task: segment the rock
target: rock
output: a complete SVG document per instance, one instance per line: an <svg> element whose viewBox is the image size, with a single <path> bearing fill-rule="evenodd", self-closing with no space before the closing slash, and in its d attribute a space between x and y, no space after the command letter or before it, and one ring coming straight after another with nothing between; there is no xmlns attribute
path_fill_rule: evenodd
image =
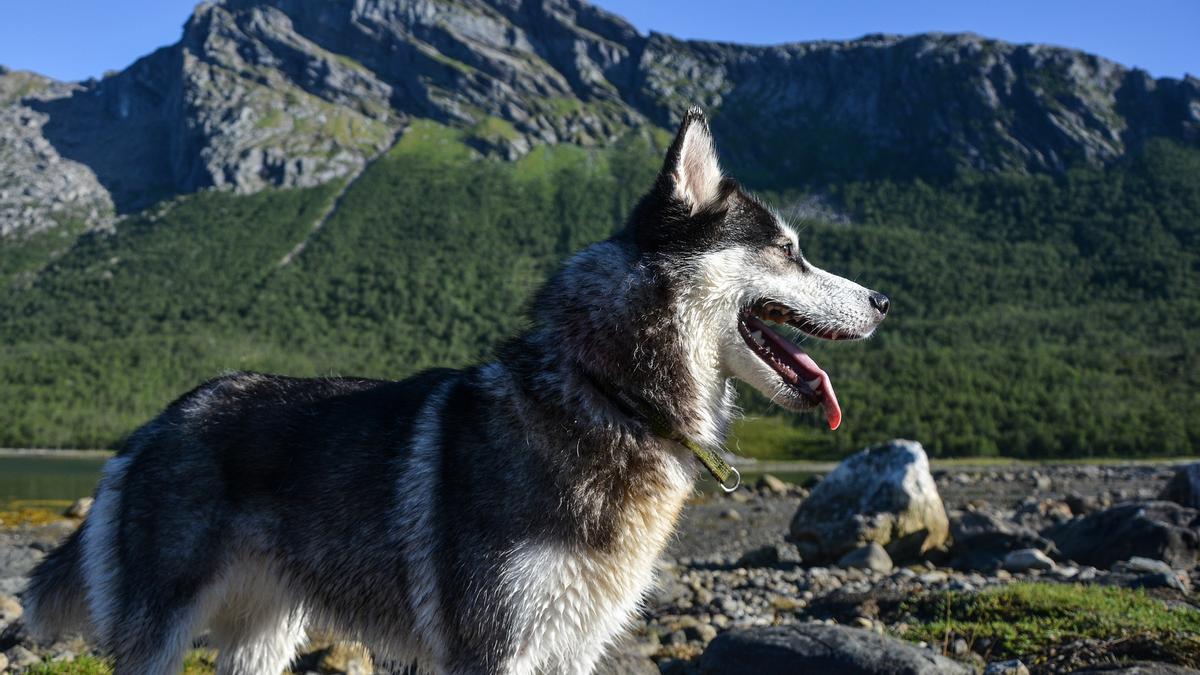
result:
<svg viewBox="0 0 1200 675"><path fill-rule="evenodd" d="M1054 548L1053 544L1039 535L1032 529L1002 518L994 512L985 510L976 510L955 513L950 522L952 542L950 550L950 566L958 569L992 571L999 567L1007 553L1014 550L1033 548L1045 552L1051 552Z"/></svg>
<svg viewBox="0 0 1200 675"><path fill-rule="evenodd" d="M0 629L15 621L21 617L23 613L23 608L16 598L8 595L0 594Z"/></svg>
<svg viewBox="0 0 1200 675"><path fill-rule="evenodd" d="M1123 663L1089 667L1085 669L1073 671L1070 675L1200 675L1200 670L1170 664L1158 663Z"/></svg>
<svg viewBox="0 0 1200 675"><path fill-rule="evenodd" d="M735 509L725 509L720 512L719 517L723 519L737 521L742 519L741 513Z"/></svg>
<svg viewBox="0 0 1200 675"><path fill-rule="evenodd" d="M592 671L592 675L659 675L660 671L655 662L645 655L624 651L611 651L606 656L602 658Z"/></svg>
<svg viewBox="0 0 1200 675"><path fill-rule="evenodd" d="M1053 488L1053 480L1048 476L1040 474L1035 474L1034 479L1035 480L1034 487L1037 492L1050 492Z"/></svg>
<svg viewBox="0 0 1200 675"><path fill-rule="evenodd" d="M1073 494L1067 496L1064 501L1074 516L1079 516L1088 515L1111 505L1103 502L1100 498L1090 495L1083 495Z"/></svg>
<svg viewBox="0 0 1200 675"><path fill-rule="evenodd" d="M1133 573L1160 573L1165 574L1173 572L1172 568L1164 561L1135 556L1126 561L1119 562L1113 565L1114 571L1128 572Z"/></svg>
<svg viewBox="0 0 1200 675"><path fill-rule="evenodd" d="M1174 502L1186 507L1200 509L1200 462L1196 462L1177 468L1161 495L1161 499Z"/></svg>
<svg viewBox="0 0 1200 675"><path fill-rule="evenodd" d="M783 564L796 564L800 562L801 558L796 547L789 543L781 542L764 545L746 552L736 561L736 566L749 568L764 567L771 567Z"/></svg>
<svg viewBox="0 0 1200 675"><path fill-rule="evenodd" d="M361 645L355 643L335 642L324 653L321 657L318 666L322 672L333 673L344 673L348 675L372 675L374 668L370 653Z"/></svg>
<svg viewBox="0 0 1200 675"><path fill-rule="evenodd" d="M760 491L764 491L779 495L788 493L792 486L784 481L770 474L764 474L755 482L755 488Z"/></svg>
<svg viewBox="0 0 1200 675"><path fill-rule="evenodd" d="M813 623L739 629L724 632L711 642L701 657L698 671L703 675L806 675L814 673L832 673L862 675L956 675L971 673L969 669L949 659L898 640L869 631L842 626Z"/></svg>
<svg viewBox="0 0 1200 675"><path fill-rule="evenodd" d="M932 570L921 574L917 578L924 586L931 586L941 584L947 582L950 576L945 572L938 570Z"/></svg>
<svg viewBox="0 0 1200 675"><path fill-rule="evenodd" d="M865 569L888 574L893 568L893 562L885 549L875 542L872 542L846 554L837 563L840 567Z"/></svg>
<svg viewBox="0 0 1200 675"><path fill-rule="evenodd" d="M1054 561L1037 549L1030 548L1009 552L1003 560L1003 568L1008 571L1020 573L1035 570L1049 570L1055 567Z"/></svg>
<svg viewBox="0 0 1200 675"><path fill-rule="evenodd" d="M1063 558L1105 569L1109 568L1116 562L1137 556L1164 561L1175 570L1192 570L1200 560L1200 511L1165 501L1124 503L1048 529L1042 533L1053 541Z"/></svg>
<svg viewBox="0 0 1200 675"><path fill-rule="evenodd" d="M338 641L334 643L325 650L319 661L318 666L322 672L339 673L345 673L349 675L371 675L374 671L371 655L364 647L358 644Z"/></svg>
<svg viewBox="0 0 1200 675"><path fill-rule="evenodd" d="M1186 573L1177 572L1164 562L1135 556L1128 561L1119 561L1113 565L1112 571L1117 574L1132 577L1120 580L1121 585L1133 588L1172 588L1186 593L1191 591L1190 579Z"/></svg>
<svg viewBox="0 0 1200 675"><path fill-rule="evenodd" d="M16 645L3 653L8 662L8 667L15 669L24 669L42 662L42 659L38 655L22 645Z"/></svg>
<svg viewBox="0 0 1200 675"><path fill-rule="evenodd" d="M1015 659L1006 661L989 663L986 667L983 675L1030 675L1030 672L1025 664L1018 659Z"/></svg>
<svg viewBox="0 0 1200 675"><path fill-rule="evenodd" d="M65 517L81 519L85 518L90 510L94 502L93 497L83 497L75 501L64 513Z"/></svg>
<svg viewBox="0 0 1200 675"><path fill-rule="evenodd" d="M789 539L796 543L805 561L823 562L836 560L850 551L872 541L883 546L894 560L909 560L945 543L948 537L949 525L945 509L930 472L927 456L920 444L912 441L896 440L860 452L844 460L814 488L809 498L802 503L793 518L789 530Z"/></svg>
<svg viewBox="0 0 1200 675"><path fill-rule="evenodd" d="M0 673L6 673L9 666L9 661L7 657L4 653L0 653Z"/></svg>
<svg viewBox="0 0 1200 675"><path fill-rule="evenodd" d="M1022 503L1013 516L1013 521L1021 525L1034 530L1040 530L1052 525L1069 520L1074 516L1068 502L1051 499L1029 499Z"/></svg>

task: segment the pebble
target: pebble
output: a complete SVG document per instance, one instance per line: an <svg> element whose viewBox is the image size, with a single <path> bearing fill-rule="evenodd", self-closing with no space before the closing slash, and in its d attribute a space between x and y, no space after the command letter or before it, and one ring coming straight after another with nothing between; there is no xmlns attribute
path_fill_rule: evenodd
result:
<svg viewBox="0 0 1200 675"><path fill-rule="evenodd" d="M8 659L8 667L12 668L21 669L27 668L41 662L41 658L36 654L22 645L16 645L3 654Z"/></svg>
<svg viewBox="0 0 1200 675"><path fill-rule="evenodd" d="M984 670L984 675L1030 675L1030 672L1025 664L1018 659L989 663Z"/></svg>
<svg viewBox="0 0 1200 675"><path fill-rule="evenodd" d="M21 617L23 613L23 608L14 596L0 595L0 629Z"/></svg>
<svg viewBox="0 0 1200 675"><path fill-rule="evenodd" d="M1055 566L1055 562L1038 549L1028 548L1008 552L1004 557L1002 565L1005 570L1018 573L1034 570L1052 570Z"/></svg>

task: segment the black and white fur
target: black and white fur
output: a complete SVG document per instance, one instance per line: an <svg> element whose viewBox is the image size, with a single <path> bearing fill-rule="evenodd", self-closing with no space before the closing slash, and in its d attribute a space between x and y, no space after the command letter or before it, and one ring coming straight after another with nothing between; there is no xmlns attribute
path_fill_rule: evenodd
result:
<svg viewBox="0 0 1200 675"><path fill-rule="evenodd" d="M116 675L178 673L183 653L205 628L219 651L219 673L279 673L311 630L332 631L366 644L383 660L433 673L587 673L634 616L660 553L690 492L698 465L691 453L625 414L602 389L628 391L685 435L711 448L722 445L734 408L732 378L741 378L788 409L813 406L749 350L736 328L738 312L764 297L787 304L818 325L851 337L867 337L883 317L869 290L813 267L800 256L796 234L767 208L722 175L705 118L696 109L687 113L655 184L621 234L578 252L541 290L531 305L531 329L507 343L494 362L460 371L432 370L398 382L343 378L301 379L252 373L231 374L198 386L134 433L107 466L84 526L36 568L26 596L30 625L47 635L75 628L89 630L114 660Z"/></svg>

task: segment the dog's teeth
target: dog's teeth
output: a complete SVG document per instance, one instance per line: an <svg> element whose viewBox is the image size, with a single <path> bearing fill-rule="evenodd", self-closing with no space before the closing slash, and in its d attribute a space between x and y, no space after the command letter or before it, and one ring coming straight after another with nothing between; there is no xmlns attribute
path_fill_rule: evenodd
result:
<svg viewBox="0 0 1200 675"><path fill-rule="evenodd" d="M814 391L818 391L820 387L821 383L821 378L815 378L807 382L808 387Z"/></svg>
<svg viewBox="0 0 1200 675"><path fill-rule="evenodd" d="M763 335L761 331L753 331L750 336L760 345L764 345L764 339Z"/></svg>

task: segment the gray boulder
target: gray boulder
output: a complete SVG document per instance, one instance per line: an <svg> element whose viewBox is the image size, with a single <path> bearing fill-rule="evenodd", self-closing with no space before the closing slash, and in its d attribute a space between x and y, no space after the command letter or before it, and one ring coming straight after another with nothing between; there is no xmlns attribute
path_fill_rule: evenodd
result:
<svg viewBox="0 0 1200 675"><path fill-rule="evenodd" d="M943 503L930 472L927 456L919 443L905 440L894 440L857 453L841 462L812 492L808 499L802 503L791 521L788 538L796 544L805 560L812 562L834 561L854 549L871 542L881 545L895 561L911 559L946 543L949 533L949 523Z"/></svg>
<svg viewBox="0 0 1200 675"><path fill-rule="evenodd" d="M711 642L701 657L699 671L703 675L807 675L817 673L835 673L842 675L963 675L973 672L964 666L944 657L895 639L864 630L835 625L815 624L798 624L787 626L759 627L726 631Z"/></svg>
<svg viewBox="0 0 1200 675"><path fill-rule="evenodd" d="M1100 568L1107 569L1117 562L1137 556L1162 561L1178 570L1191 570L1200 562L1200 512L1172 502L1153 501L1124 503L1048 529L1042 533L1053 541L1064 558Z"/></svg>
<svg viewBox="0 0 1200 675"><path fill-rule="evenodd" d="M998 569L1007 553L1015 550L1036 549L1044 553L1054 553L1054 545L1035 531L992 512L983 510L974 510L954 514L950 522L952 543L950 551L950 566L960 569L991 571Z"/></svg>
<svg viewBox="0 0 1200 675"><path fill-rule="evenodd" d="M1187 507L1200 509L1200 462L1182 466L1177 469L1161 495L1161 499L1174 502Z"/></svg>

